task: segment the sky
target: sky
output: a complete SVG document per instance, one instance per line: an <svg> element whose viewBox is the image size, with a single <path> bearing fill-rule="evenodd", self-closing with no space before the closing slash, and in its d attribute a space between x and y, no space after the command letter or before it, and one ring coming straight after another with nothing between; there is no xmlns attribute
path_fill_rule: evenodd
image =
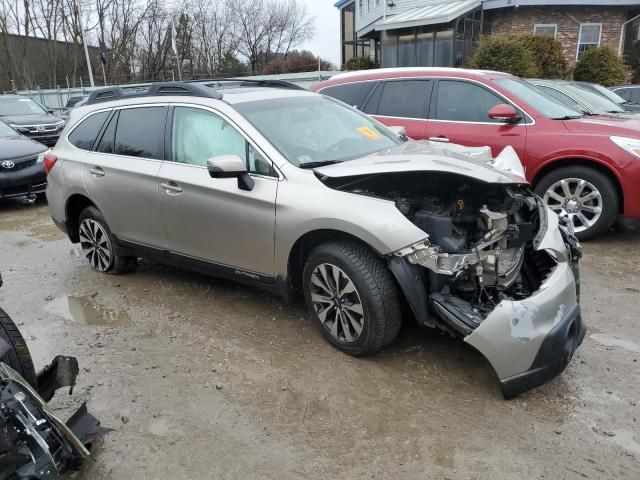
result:
<svg viewBox="0 0 640 480"><path fill-rule="evenodd" d="M338 66L340 62L340 34L339 11L334 5L336 0L299 0L306 5L315 27L313 38L302 45L299 48L308 50L326 60Z"/></svg>

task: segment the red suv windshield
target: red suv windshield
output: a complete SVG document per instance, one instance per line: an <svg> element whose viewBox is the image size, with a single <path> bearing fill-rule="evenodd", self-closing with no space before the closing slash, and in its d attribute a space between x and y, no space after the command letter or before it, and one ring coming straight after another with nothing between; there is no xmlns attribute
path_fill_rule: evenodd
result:
<svg viewBox="0 0 640 480"><path fill-rule="evenodd" d="M545 95L541 92L533 85L526 81L522 80L507 78L495 80L495 83L516 97L534 108L543 115L551 119L555 119L559 120L581 118L583 114L561 104L555 100Z"/></svg>

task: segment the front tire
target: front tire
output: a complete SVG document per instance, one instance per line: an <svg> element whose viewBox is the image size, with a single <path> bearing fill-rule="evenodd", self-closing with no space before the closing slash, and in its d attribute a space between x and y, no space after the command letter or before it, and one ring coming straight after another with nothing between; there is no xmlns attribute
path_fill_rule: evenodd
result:
<svg viewBox="0 0 640 480"><path fill-rule="evenodd" d="M535 187L535 191L552 210L560 215L568 215L573 223L576 237L580 240L585 240L604 233L611 227L617 216L619 207L619 197L614 184L606 175L592 168L581 166L570 166L553 170L542 178Z"/></svg>
<svg viewBox="0 0 640 480"><path fill-rule="evenodd" d="M343 241L323 244L315 248L308 257L303 273L303 285L306 302L313 320L318 324L325 338L338 349L355 356L363 356L375 354L396 338L401 327L401 313L398 290L394 280L385 262L364 245L353 242Z"/></svg>
<svg viewBox="0 0 640 480"><path fill-rule="evenodd" d="M29 384L35 388L37 387L37 379L33 362L27 345L16 325L5 311L0 308L0 339L7 342L10 348L9 353L1 360L12 368L22 376Z"/></svg>
<svg viewBox="0 0 640 480"><path fill-rule="evenodd" d="M88 260L92 268L102 273L124 274L134 271L137 265L137 258L133 257L120 255L115 247L114 238L101 212L96 207L88 206L81 212L79 220L79 238L83 254Z"/></svg>

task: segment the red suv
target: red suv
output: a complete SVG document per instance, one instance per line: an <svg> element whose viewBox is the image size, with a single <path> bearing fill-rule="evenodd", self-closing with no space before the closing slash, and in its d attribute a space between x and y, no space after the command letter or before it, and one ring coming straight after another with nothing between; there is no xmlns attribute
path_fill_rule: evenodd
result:
<svg viewBox="0 0 640 480"><path fill-rule="evenodd" d="M403 69L383 69L345 73L314 85L311 90L331 96L359 109L389 126L403 126L410 138L455 143L470 146L490 146L495 157L508 144L514 148L525 165L527 176L533 187L551 209L572 218L577 238L585 239L606 231L620 213L631 218L640 218L640 120L600 115L586 117L582 114L556 102L528 82L504 73L474 70L427 68L407 68Z"/></svg>

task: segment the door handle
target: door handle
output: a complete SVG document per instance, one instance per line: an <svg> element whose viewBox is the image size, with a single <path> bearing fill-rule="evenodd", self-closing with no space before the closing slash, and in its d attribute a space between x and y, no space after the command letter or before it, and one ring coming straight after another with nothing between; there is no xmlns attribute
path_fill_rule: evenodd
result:
<svg viewBox="0 0 640 480"><path fill-rule="evenodd" d="M450 141L449 138L447 138L443 136L440 136L436 137L429 137L429 139L430 141L441 142L445 143Z"/></svg>
<svg viewBox="0 0 640 480"><path fill-rule="evenodd" d="M99 167L93 167L95 168L90 168L89 171L93 176L97 177L101 177L105 175L105 173L103 169Z"/></svg>
<svg viewBox="0 0 640 480"><path fill-rule="evenodd" d="M169 194L176 193L174 194L181 193L183 189L173 182L168 182L170 183L161 183L160 186Z"/></svg>

